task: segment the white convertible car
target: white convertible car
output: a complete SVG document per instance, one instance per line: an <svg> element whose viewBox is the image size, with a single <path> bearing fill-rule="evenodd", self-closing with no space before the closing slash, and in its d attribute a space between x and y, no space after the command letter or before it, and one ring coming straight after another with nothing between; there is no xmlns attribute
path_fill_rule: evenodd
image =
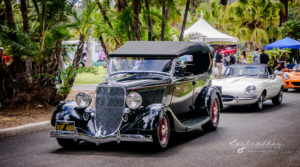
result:
<svg viewBox="0 0 300 167"><path fill-rule="evenodd" d="M280 105L282 101L283 87L284 84L282 78L273 74L273 70L267 65L257 64L240 64L236 65L233 65L226 67L222 79L214 79L212 82L213 86L221 87L222 93L223 105L242 105L251 104L259 110L263 110L263 102L267 100L271 99L274 105Z"/></svg>

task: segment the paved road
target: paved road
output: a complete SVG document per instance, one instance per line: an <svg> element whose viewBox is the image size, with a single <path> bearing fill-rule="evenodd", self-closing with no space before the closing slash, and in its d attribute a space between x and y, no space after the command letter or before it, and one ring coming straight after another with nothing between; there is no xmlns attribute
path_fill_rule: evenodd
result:
<svg viewBox="0 0 300 167"><path fill-rule="evenodd" d="M104 144L97 147L92 144L82 143L76 150L67 150L61 149L53 138L50 138L47 131L20 136L12 137L0 140L0 167L13 166L98 166L103 167L107 166L111 167L118 166L162 166L166 167L171 166L186 167L193 166L197 167L202 166L222 166L220 167L233 166L239 167L246 166L254 166L269 167L281 166L285 167L290 166L300 167L300 92L290 92L284 94L284 100L282 106L273 106L270 101L265 103L265 109L260 112L253 111L247 107L241 108L228 108L222 113L219 127L217 131L209 133L203 133L200 129L184 135L180 135L172 136L173 141L169 149L163 152L157 152L151 149L151 145L147 144L131 143L123 143L119 144L113 143Z"/></svg>

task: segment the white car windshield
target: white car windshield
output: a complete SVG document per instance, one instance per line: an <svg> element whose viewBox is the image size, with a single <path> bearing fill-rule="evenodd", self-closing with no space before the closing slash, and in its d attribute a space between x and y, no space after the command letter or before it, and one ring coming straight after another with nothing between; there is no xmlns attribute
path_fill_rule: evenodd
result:
<svg viewBox="0 0 300 167"><path fill-rule="evenodd" d="M265 72L265 68L252 66L230 66L232 67L227 67L224 73L224 77L228 77L245 76L256 77L263 76Z"/></svg>
<svg viewBox="0 0 300 167"><path fill-rule="evenodd" d="M293 67L293 71L296 72L300 72L300 64L297 64Z"/></svg>
<svg viewBox="0 0 300 167"><path fill-rule="evenodd" d="M173 58L155 58L135 57L114 57L112 58L111 59L111 67L110 65L111 74L118 73L126 72L130 73L149 72L170 74L172 67Z"/></svg>

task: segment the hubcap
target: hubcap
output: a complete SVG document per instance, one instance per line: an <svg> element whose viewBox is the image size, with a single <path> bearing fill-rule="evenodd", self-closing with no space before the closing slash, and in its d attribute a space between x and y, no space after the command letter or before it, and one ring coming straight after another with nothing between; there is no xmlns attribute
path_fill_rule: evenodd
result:
<svg viewBox="0 0 300 167"><path fill-rule="evenodd" d="M263 98L264 97L260 96L259 103L259 108L262 109L263 105Z"/></svg>
<svg viewBox="0 0 300 167"><path fill-rule="evenodd" d="M161 121L160 125L159 126L158 132L159 136L159 141L160 143L163 147L167 145L168 141L169 130L168 125L168 121L166 117L164 116Z"/></svg>
<svg viewBox="0 0 300 167"><path fill-rule="evenodd" d="M282 100L283 91L281 89L278 99L279 97L279 102L283 101Z"/></svg>
<svg viewBox="0 0 300 167"><path fill-rule="evenodd" d="M213 103L212 110L212 121L215 125L218 121L218 117L219 111L218 102L216 98Z"/></svg>

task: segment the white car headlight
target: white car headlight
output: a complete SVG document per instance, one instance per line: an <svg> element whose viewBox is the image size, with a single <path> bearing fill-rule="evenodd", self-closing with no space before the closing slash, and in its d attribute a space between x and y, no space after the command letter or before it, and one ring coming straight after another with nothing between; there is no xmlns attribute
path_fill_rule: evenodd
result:
<svg viewBox="0 0 300 167"><path fill-rule="evenodd" d="M85 92L82 92L78 93L76 97L76 101L77 105L83 108L87 107L91 104L92 100L91 96L87 93Z"/></svg>
<svg viewBox="0 0 300 167"><path fill-rule="evenodd" d="M289 78L288 73L284 73L283 75L284 79L288 80Z"/></svg>
<svg viewBox="0 0 300 167"><path fill-rule="evenodd" d="M140 94L135 92L132 92L128 94L126 98L126 102L127 106L131 109L137 109L142 103L142 98Z"/></svg>
<svg viewBox="0 0 300 167"><path fill-rule="evenodd" d="M251 95L255 94L256 90L256 87L254 85L251 85L247 86L245 90L245 94L250 95Z"/></svg>

